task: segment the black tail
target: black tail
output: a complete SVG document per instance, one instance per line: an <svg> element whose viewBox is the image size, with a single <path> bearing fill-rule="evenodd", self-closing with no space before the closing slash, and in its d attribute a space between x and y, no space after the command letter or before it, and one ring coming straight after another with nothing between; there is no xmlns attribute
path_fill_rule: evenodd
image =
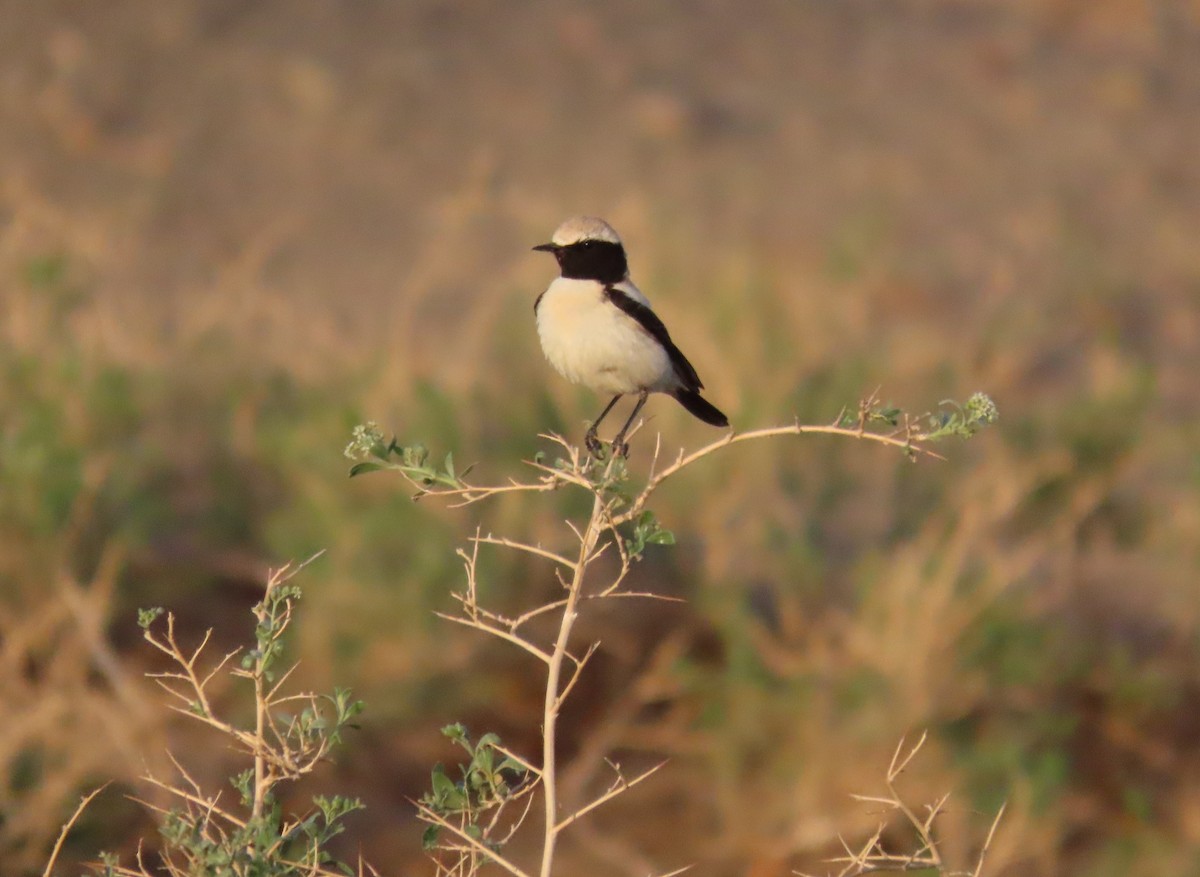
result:
<svg viewBox="0 0 1200 877"><path fill-rule="evenodd" d="M678 389L673 396L694 416L710 425L720 427L727 427L729 423L727 418L720 410L704 399L697 390Z"/></svg>

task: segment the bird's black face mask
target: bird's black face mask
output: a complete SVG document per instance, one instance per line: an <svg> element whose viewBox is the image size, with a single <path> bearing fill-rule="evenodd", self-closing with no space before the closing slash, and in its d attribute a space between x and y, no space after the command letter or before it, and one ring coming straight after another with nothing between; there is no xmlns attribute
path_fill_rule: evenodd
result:
<svg viewBox="0 0 1200 877"><path fill-rule="evenodd" d="M590 239L564 246L549 244L541 245L533 249L553 252L559 264L563 278L594 280L603 284L618 283L626 277L628 269L626 256L622 244L608 241Z"/></svg>

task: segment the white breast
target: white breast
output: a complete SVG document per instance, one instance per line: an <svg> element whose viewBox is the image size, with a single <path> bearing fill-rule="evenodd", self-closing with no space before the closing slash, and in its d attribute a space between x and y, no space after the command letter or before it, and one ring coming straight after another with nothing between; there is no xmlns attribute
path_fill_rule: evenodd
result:
<svg viewBox="0 0 1200 877"><path fill-rule="evenodd" d="M547 288L537 309L537 325L542 348L550 364L567 379L603 394L632 394L647 390L664 392L674 389L677 381L667 353L658 342L633 319L606 299L602 285L593 281L558 278ZM641 302L646 299L631 283L622 287Z"/></svg>

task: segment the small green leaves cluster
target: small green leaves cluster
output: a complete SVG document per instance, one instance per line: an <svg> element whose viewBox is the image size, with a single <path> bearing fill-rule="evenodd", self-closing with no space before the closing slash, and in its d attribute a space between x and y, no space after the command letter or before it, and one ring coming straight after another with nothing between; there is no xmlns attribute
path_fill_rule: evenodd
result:
<svg viewBox="0 0 1200 877"><path fill-rule="evenodd" d="M888 404L880 404L871 399L856 412L845 410L837 422L838 427L871 430L878 427L905 430L913 441L936 441L947 438L970 438L985 427L999 421L999 412L994 402L986 393L975 392L962 404L952 399L943 400L936 411L917 417L911 417L901 408Z"/></svg>
<svg viewBox="0 0 1200 877"><path fill-rule="evenodd" d="M422 796L421 803L436 816L457 822L466 834L497 851L500 845L488 836L480 818L510 800L526 779L528 772L524 766L498 749L501 740L495 733L486 733L473 743L464 725L456 723L442 728L442 734L465 750L469 760L460 767L461 779L455 780L450 777L441 763L434 766L431 776L431 791ZM438 848L441 826L433 824L424 831L423 844L426 851Z"/></svg>
<svg viewBox="0 0 1200 877"><path fill-rule="evenodd" d="M625 458L617 456L609 464L596 467L593 471L593 481L598 492L607 499L608 514L612 515L620 512L634 502L634 497L629 490L629 474ZM647 545L675 545L674 533L662 526L653 511L644 508L633 521L632 533L624 538L625 553L632 560L640 559Z"/></svg>
<svg viewBox="0 0 1200 877"><path fill-rule="evenodd" d="M642 510L634 522L632 535L625 540L626 553L632 558L641 558L646 545L674 545L676 541L673 532L662 527L652 510Z"/></svg>
<svg viewBox="0 0 1200 877"><path fill-rule="evenodd" d="M289 823L285 821L281 806L272 798L263 814L220 830L210 813L200 808L174 808L165 815L160 831L171 864L169 869L172 873L226 875L254 874L263 877L285 877L310 874L319 869L351 875L357 871L348 864L336 860L326 849L328 842L344 830L343 817L364 807L359 799L314 797L315 809L303 819ZM117 877L121 872L113 856L102 859L105 877Z"/></svg>
<svg viewBox="0 0 1200 877"><path fill-rule="evenodd" d="M243 655L241 664L242 670L260 672L266 681L273 682L275 677L274 666L283 651L282 635L290 623L293 604L299 600L301 593L297 586L285 584L271 589L253 610L257 620L255 631L256 647Z"/></svg>
<svg viewBox="0 0 1200 877"><path fill-rule="evenodd" d="M384 435L375 422L369 422L355 427L350 441L343 452L348 459L359 461L350 469L350 477L381 470L398 471L414 483L424 488L442 487L452 489L462 489L466 487L462 479L471 471L469 466L460 473L456 469L452 453L447 453L440 467L430 463L430 451L421 444L401 445L395 437L386 441Z"/></svg>
<svg viewBox="0 0 1200 877"><path fill-rule="evenodd" d="M363 701L351 698L351 689L336 687L332 695L322 695L322 699L330 704L333 709L332 723L326 723L323 717L318 714L312 722L313 734L320 733L333 745L340 745L343 741L341 733L344 728L356 729L360 727L354 720L364 711L365 705ZM301 713L302 717L310 711L306 710Z"/></svg>
<svg viewBox="0 0 1200 877"><path fill-rule="evenodd" d="M630 489L630 474L625 457L617 456L608 461L598 461L586 471L597 492L605 499L609 516L614 515L629 507L636 500ZM634 520L631 533L623 539L626 555L632 560L640 559L647 545L674 545L676 540L673 532L663 527L650 509L643 509Z"/></svg>
<svg viewBox="0 0 1200 877"><path fill-rule="evenodd" d="M313 700L296 714L276 710L273 714L275 725L281 729L283 740L297 753L311 753L343 742L342 732L346 728L357 728L354 719L365 709L361 700L351 700L349 689L337 688L333 695L321 695ZM332 715L327 715L320 704L328 704L332 709Z"/></svg>
<svg viewBox="0 0 1200 877"><path fill-rule="evenodd" d="M147 609L139 609L137 613L137 620L138 626L144 631L148 631L152 624L166 611L161 607L155 607Z"/></svg>
<svg viewBox="0 0 1200 877"><path fill-rule="evenodd" d="M970 438L986 426L996 423L999 418L998 408L990 397L981 392L976 392L961 405L953 400L942 400L940 410L927 416L928 429L926 439L933 440L950 437Z"/></svg>

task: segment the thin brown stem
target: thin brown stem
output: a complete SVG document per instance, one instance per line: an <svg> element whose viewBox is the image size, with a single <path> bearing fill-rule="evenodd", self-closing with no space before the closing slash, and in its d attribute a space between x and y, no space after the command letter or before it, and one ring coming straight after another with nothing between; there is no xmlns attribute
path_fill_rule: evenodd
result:
<svg viewBox="0 0 1200 877"><path fill-rule="evenodd" d="M980 877L983 871L984 862L1007 806L1007 801L999 807L980 851L975 868L972 872L972 877Z"/></svg>
<svg viewBox="0 0 1200 877"><path fill-rule="evenodd" d="M477 536L472 540L477 543L501 546L524 552L545 558L570 569L574 569L574 562L558 554L535 545L499 537L495 537L490 534L486 536Z"/></svg>
<svg viewBox="0 0 1200 877"><path fill-rule="evenodd" d="M43 877L50 877L65 840L71 829L93 799L110 784L106 782L83 797L70 818L63 826L52 849L43 873Z"/></svg>
<svg viewBox="0 0 1200 877"><path fill-rule="evenodd" d="M803 425L798 423L790 426L764 428L741 433L731 431L723 437L687 455L680 454L676 461L651 477L646 486L626 511L612 518L613 527L634 519L641 513L652 494L662 482L689 466L717 451L738 443L776 437L813 434L836 435L872 441L939 459L944 457L917 444L925 439L925 434L897 435L865 431L865 426L843 427L835 424L825 425Z"/></svg>
<svg viewBox="0 0 1200 877"><path fill-rule="evenodd" d="M580 818L613 798L647 779L661 769L668 762L664 761L648 769L631 780L626 781L623 777L619 777L609 790L563 819L557 824L556 830L561 831Z"/></svg>
<svg viewBox="0 0 1200 877"><path fill-rule="evenodd" d="M477 629L511 643L548 664L552 661L553 655L547 653L535 645L512 633L478 618L466 618L439 612L435 616L461 625Z"/></svg>
<svg viewBox="0 0 1200 877"><path fill-rule="evenodd" d="M255 662L254 684L256 713L255 720L254 770L255 776L252 816L256 819L262 815L267 791L266 760L264 749L264 734L267 722L267 701L265 696L263 672L264 658L260 655ZM264 620L266 610L259 619L260 623Z"/></svg>
<svg viewBox="0 0 1200 877"><path fill-rule="evenodd" d="M606 516L605 502L602 493L594 490L593 506L588 523L580 539L578 558L568 588L559 631L551 656L546 681L543 721L543 754L542 777L545 812L545 820L540 877L550 877L558 833L558 814L556 744L557 717L561 707L560 686L564 659L567 654L570 635L577 616L577 609L590 556L603 529Z"/></svg>

